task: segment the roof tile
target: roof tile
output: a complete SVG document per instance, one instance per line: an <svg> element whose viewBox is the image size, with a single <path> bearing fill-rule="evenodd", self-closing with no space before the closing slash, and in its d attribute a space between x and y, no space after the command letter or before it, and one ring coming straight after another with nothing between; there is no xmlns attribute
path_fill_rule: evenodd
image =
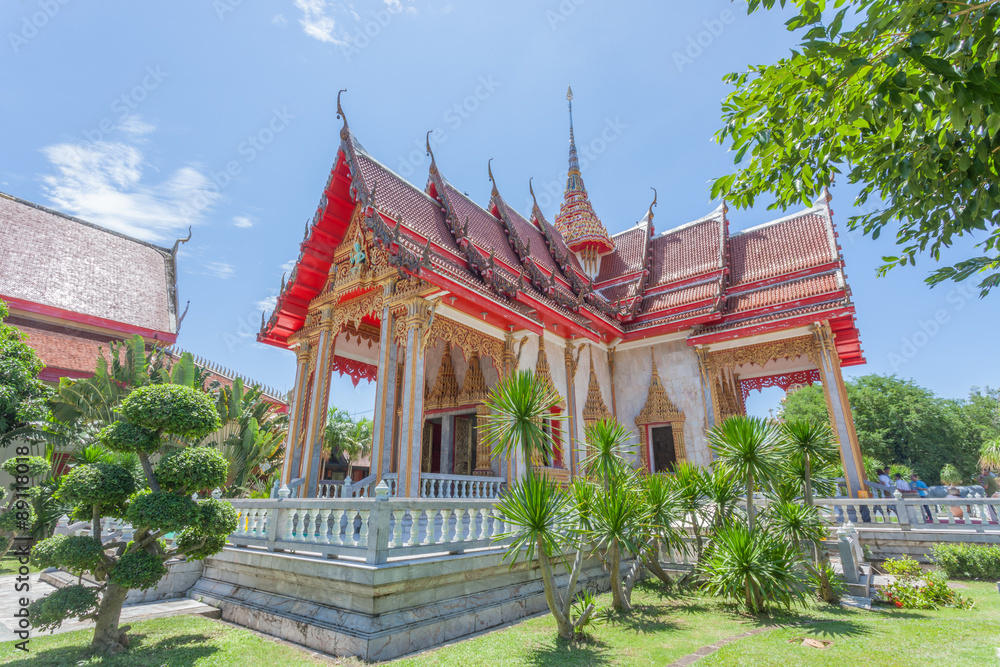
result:
<svg viewBox="0 0 1000 667"><path fill-rule="evenodd" d="M730 236L728 246L731 285L736 286L775 277L838 260L839 256L833 238L833 230L826 217L813 211L805 213Z"/></svg>

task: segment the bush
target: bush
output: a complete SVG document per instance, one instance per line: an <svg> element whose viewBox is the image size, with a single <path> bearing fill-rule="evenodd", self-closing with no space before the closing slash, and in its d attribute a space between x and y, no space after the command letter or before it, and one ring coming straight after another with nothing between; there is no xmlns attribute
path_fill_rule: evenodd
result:
<svg viewBox="0 0 1000 667"><path fill-rule="evenodd" d="M900 474L903 479L908 482L910 481L910 476L913 472L912 468L904 464L900 464L891 464L890 467L889 475L892 480L895 480L895 474Z"/></svg>
<svg viewBox="0 0 1000 667"><path fill-rule="evenodd" d="M974 604L972 600L962 596L948 587L946 578L938 572L924 572L916 561L905 557L901 559L891 559L885 562L885 569L895 577L894 581L877 589L876 600L901 608L914 609L933 609L939 606L948 606L963 609L971 608Z"/></svg>
<svg viewBox="0 0 1000 667"><path fill-rule="evenodd" d="M158 555L143 551L124 553L109 575L109 581L125 588L143 590L154 587L167 572L167 569Z"/></svg>
<svg viewBox="0 0 1000 667"><path fill-rule="evenodd" d="M40 568L61 567L75 573L86 571L93 571L101 565L102 545L98 540L88 536L79 536L57 535L41 541L31 550L31 561Z"/></svg>
<svg viewBox="0 0 1000 667"><path fill-rule="evenodd" d="M180 496L168 493L155 493L147 491L132 496L126 515L126 519L134 528L142 527L167 533L178 531L196 521L199 516L198 504L188 496Z"/></svg>
<svg viewBox="0 0 1000 667"><path fill-rule="evenodd" d="M18 499L13 502L10 507L6 508L0 515L0 533L24 533L30 531L36 520L36 514L33 505L29 501L22 499Z"/></svg>
<svg viewBox="0 0 1000 667"><path fill-rule="evenodd" d="M97 589L77 585L73 585L57 589L46 597L32 601L27 609L33 628L40 630L53 630L59 627L64 620L71 618L79 618L96 612L99 605Z"/></svg>
<svg viewBox="0 0 1000 667"><path fill-rule="evenodd" d="M954 465L950 464L946 464L942 469L940 475L941 484L952 486L962 485L963 480L962 475Z"/></svg>
<svg viewBox="0 0 1000 667"><path fill-rule="evenodd" d="M985 546L956 543L952 544L937 544L932 547L932 560L944 571L948 578L957 579L970 579L995 581L1000 579L1000 546L996 545Z"/></svg>
<svg viewBox="0 0 1000 667"><path fill-rule="evenodd" d="M161 487L167 490L187 494L224 485L227 477L228 463L219 451L211 447L188 447L170 453L163 457L156 470L156 477Z"/></svg>
<svg viewBox="0 0 1000 667"><path fill-rule="evenodd" d="M220 428L218 411L214 401L209 395L191 388L178 385L151 385L135 389L124 399L119 409L125 421L152 431L170 434L179 438L197 440Z"/></svg>
<svg viewBox="0 0 1000 667"><path fill-rule="evenodd" d="M50 468L50 463L44 457L32 456L30 457L12 457L0 464L0 469L15 478L25 476L30 478L43 476L49 472Z"/></svg>
<svg viewBox="0 0 1000 667"><path fill-rule="evenodd" d="M238 528L239 515L235 508L228 502L210 498L195 504L197 508L197 518L195 522L197 528L201 533L219 534L225 537L234 532Z"/></svg>
<svg viewBox="0 0 1000 667"><path fill-rule="evenodd" d="M136 452L153 453L159 450L161 441L154 432L127 421L116 421L100 431L98 438L101 443L110 449L120 452Z"/></svg>
<svg viewBox="0 0 1000 667"><path fill-rule="evenodd" d="M800 574L801 557L791 545L767 531L762 530L750 531L745 525L734 525L717 531L715 541L702 569L707 578L706 589L714 595L721 595L736 602L752 613L763 613L771 602L790 607L793 602L805 603L805 584Z"/></svg>
<svg viewBox="0 0 1000 667"><path fill-rule="evenodd" d="M69 502L91 506L95 504L110 505L122 505L135 490L135 481L131 473L123 467L108 463L83 464L75 467L63 478L58 492L59 498Z"/></svg>
<svg viewBox="0 0 1000 667"><path fill-rule="evenodd" d="M222 551L228 540L228 534L207 534L192 528L188 528L176 535L176 543L179 549L184 551L188 560L201 560ZM197 546L204 540L204 544Z"/></svg>

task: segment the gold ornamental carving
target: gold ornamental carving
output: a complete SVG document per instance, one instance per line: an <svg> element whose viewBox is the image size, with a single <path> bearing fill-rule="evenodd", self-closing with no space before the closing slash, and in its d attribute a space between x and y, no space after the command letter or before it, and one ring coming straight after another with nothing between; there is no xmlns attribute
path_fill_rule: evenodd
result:
<svg viewBox="0 0 1000 667"><path fill-rule="evenodd" d="M457 401L459 405L468 405L485 401L489 392L484 376L481 369L480 360L478 353L473 352L469 359L468 366L466 371L462 389L458 397Z"/></svg>
<svg viewBox="0 0 1000 667"><path fill-rule="evenodd" d="M590 355L590 372L587 399L583 408L583 415L584 421L588 424L605 419L611 418L612 416L604 401L599 382L597 378L591 348Z"/></svg>
<svg viewBox="0 0 1000 667"><path fill-rule="evenodd" d="M473 328L441 316L436 316L431 324L428 334L428 341L439 340L460 348L466 356L476 354L481 357L489 357L491 362L498 373L502 373L505 346L503 341Z"/></svg>
<svg viewBox="0 0 1000 667"><path fill-rule="evenodd" d="M709 377L714 377L723 369L736 367L746 364L753 364L763 368L769 361L781 359L792 359L806 355L816 367L822 367L822 360L820 354L820 347L815 336L807 335L744 346L709 352L706 359L700 353L699 357L704 365Z"/></svg>
<svg viewBox="0 0 1000 667"><path fill-rule="evenodd" d="M426 398L425 409L435 409L455 407L458 403L459 389L452 359L450 343L446 343L437 379L433 389L429 393Z"/></svg>

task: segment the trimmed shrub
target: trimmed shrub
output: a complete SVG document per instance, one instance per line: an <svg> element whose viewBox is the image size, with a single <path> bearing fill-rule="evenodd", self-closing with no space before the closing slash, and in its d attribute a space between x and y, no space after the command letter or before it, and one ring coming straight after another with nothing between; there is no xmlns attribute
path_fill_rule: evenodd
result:
<svg viewBox="0 0 1000 667"><path fill-rule="evenodd" d="M91 506L95 504L110 505L119 505L125 502L135 490L135 481L131 473L123 467L109 463L82 464L72 469L62 480L58 493L60 498L69 502Z"/></svg>
<svg viewBox="0 0 1000 667"><path fill-rule="evenodd" d="M170 453L163 457L156 470L156 477L162 488L173 492L189 494L193 492L225 485L228 468L228 463L219 451L211 447L188 447Z"/></svg>
<svg viewBox="0 0 1000 667"><path fill-rule="evenodd" d="M228 502L210 498L197 503L197 519L194 523L200 532L227 536L235 531L238 526L238 511Z"/></svg>
<svg viewBox="0 0 1000 667"><path fill-rule="evenodd" d="M159 450L161 441L154 432L127 421L116 421L100 431L98 438L101 443L110 449L121 452L136 452L153 453Z"/></svg>
<svg viewBox="0 0 1000 667"><path fill-rule="evenodd" d="M127 552L123 554L109 575L109 581L118 585L131 589L145 590L154 587L167 572L167 569L158 555L143 551L137 552Z"/></svg>
<svg viewBox="0 0 1000 667"><path fill-rule="evenodd" d="M189 528L177 534L176 541L178 548L185 551L187 560L201 560L222 551L227 542L228 534L208 534ZM204 540L204 544L200 548L196 546Z"/></svg>
<svg viewBox="0 0 1000 667"><path fill-rule="evenodd" d="M49 461L42 457L34 456L29 457L12 457L0 464L0 469L13 477L39 477L48 473L51 467Z"/></svg>
<svg viewBox="0 0 1000 667"><path fill-rule="evenodd" d="M126 514L126 519L134 528L143 527L150 528L155 531L176 532L198 520L199 514L198 504L188 496L181 496L168 493L155 493L147 491L132 496Z"/></svg>
<svg viewBox="0 0 1000 667"><path fill-rule="evenodd" d="M1000 579L1000 545L976 545L957 543L934 544L932 548L932 559L945 573L950 579L967 579L995 581Z"/></svg>
<svg viewBox="0 0 1000 667"><path fill-rule="evenodd" d="M210 395L191 388L178 385L150 385L135 389L124 399L120 407L120 412L124 420L149 430L173 435L179 438L197 440L218 429L220 425L217 407Z"/></svg>
<svg viewBox="0 0 1000 667"><path fill-rule="evenodd" d="M99 605L97 589L77 585L73 585L57 589L45 597L31 602L28 608L28 612L33 628L40 630L54 630L67 618L79 618L96 612Z"/></svg>
<svg viewBox="0 0 1000 667"><path fill-rule="evenodd" d="M30 531L36 520L36 514L32 503L24 499L19 499L14 501L12 505L0 514L0 533L22 533Z"/></svg>
<svg viewBox="0 0 1000 667"><path fill-rule="evenodd" d="M79 536L57 535L41 541L31 550L31 561L40 568L62 567L73 572L92 571L100 567L103 550L101 544L97 539L87 536Z"/></svg>

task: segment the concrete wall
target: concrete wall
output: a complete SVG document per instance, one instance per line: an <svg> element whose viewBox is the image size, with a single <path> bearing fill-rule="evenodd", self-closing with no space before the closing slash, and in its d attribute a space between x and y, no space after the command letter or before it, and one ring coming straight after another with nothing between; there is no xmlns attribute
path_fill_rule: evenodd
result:
<svg viewBox="0 0 1000 667"><path fill-rule="evenodd" d="M538 564L520 562L512 568L499 551L436 557L377 566L341 560L325 560L281 553L229 548L206 561L204 575L191 590L188 596L221 608L223 619L335 655L354 655L366 660L388 660L547 610ZM590 559L581 575L579 590L607 591L609 577L597 560Z"/></svg>
<svg viewBox="0 0 1000 667"><path fill-rule="evenodd" d="M983 545L993 545L1000 544L1000 535L950 530L911 530L907 531L868 529L857 525L861 547L867 547L872 559L879 560L907 556L922 562L930 562L931 549L934 544L947 543L959 543Z"/></svg>
<svg viewBox="0 0 1000 667"><path fill-rule="evenodd" d="M669 398L685 414L684 439L688 460L699 465L707 465L712 461L705 437L706 422L700 372L696 352L682 340L671 342L659 343L652 346L661 380ZM634 432L636 445L639 441L634 419L645 405L652 375L649 346L642 346L620 351L616 355L616 373L618 420ZM586 398L586 384L584 383L584 399Z"/></svg>

